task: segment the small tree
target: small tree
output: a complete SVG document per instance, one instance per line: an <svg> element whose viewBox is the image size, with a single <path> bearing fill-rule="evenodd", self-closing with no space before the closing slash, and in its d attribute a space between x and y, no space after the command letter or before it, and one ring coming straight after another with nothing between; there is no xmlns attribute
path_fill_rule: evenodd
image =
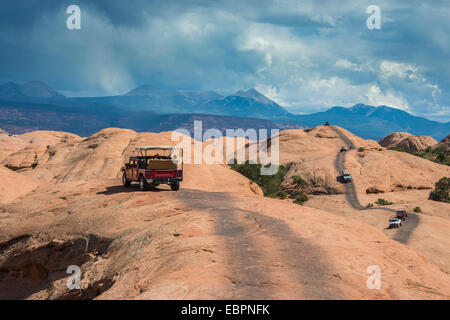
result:
<svg viewBox="0 0 450 320"><path fill-rule="evenodd" d="M439 180L439 181L435 183L435 190L431 191L429 195L429 199L432 200L436 201L449 202L450 204L450 198L449 194L450 186L450 178L444 177Z"/></svg>
<svg viewBox="0 0 450 320"><path fill-rule="evenodd" d="M437 160L442 163L446 162L446 158L447 158L445 154L446 153L441 152L443 153L439 153L437 157Z"/></svg>

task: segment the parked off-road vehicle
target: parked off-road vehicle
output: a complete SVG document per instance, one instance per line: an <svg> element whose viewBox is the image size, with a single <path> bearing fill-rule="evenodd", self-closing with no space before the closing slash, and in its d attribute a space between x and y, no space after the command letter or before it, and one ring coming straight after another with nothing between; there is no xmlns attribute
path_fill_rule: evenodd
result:
<svg viewBox="0 0 450 320"><path fill-rule="evenodd" d="M162 184L169 184L172 190L177 191L180 187L180 183L183 179L183 149L170 146L146 146L136 148L135 152L137 155L131 156L122 169L123 173L122 180L124 186L128 187L133 182L139 182L139 188L146 191L150 185L155 186Z"/></svg>
<svg viewBox="0 0 450 320"><path fill-rule="evenodd" d="M399 208L401 209L397 209L396 214L396 218L398 218L404 221L405 221L408 215L407 212L405 208Z"/></svg>
<svg viewBox="0 0 450 320"><path fill-rule="evenodd" d="M388 229L394 228L398 228L402 226L402 220L398 218L392 218L388 220L390 221L389 222Z"/></svg>

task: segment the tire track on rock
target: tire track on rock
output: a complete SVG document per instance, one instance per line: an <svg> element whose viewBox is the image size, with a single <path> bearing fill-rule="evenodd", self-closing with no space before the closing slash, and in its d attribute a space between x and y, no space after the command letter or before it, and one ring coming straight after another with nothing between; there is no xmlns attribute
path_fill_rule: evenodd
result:
<svg viewBox="0 0 450 320"><path fill-rule="evenodd" d="M338 279L333 277L327 266L326 255L308 240L300 237L283 221L260 213L239 208L235 198L230 194L219 192L208 192L184 189L179 194L181 199L192 208L209 212L214 219L216 233L224 238L227 255L227 261L231 274L228 279L233 283L232 299L278 299L283 292L285 297L288 289L290 298L323 299L342 299L338 287Z"/></svg>
<svg viewBox="0 0 450 320"><path fill-rule="evenodd" d="M410 237L415 229L418 225L420 220L419 216L415 213L412 212L408 213L407 223L404 223L400 229L398 229L392 239L405 244L408 243ZM347 200L352 207L358 210L382 210L390 212L395 214L396 210L389 208L368 208L362 205L359 200L357 194L356 189L353 182L345 184L345 193ZM345 169L345 158L346 152L339 152L336 158L335 163L335 167L339 174L341 171ZM346 145L348 149L349 148L355 149L356 148L354 144L344 133L334 126L330 127L336 132Z"/></svg>

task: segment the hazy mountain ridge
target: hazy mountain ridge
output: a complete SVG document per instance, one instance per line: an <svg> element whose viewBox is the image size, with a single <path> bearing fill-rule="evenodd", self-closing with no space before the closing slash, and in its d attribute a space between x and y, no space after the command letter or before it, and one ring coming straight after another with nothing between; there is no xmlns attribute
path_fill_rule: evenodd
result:
<svg viewBox="0 0 450 320"><path fill-rule="evenodd" d="M244 118L266 120L262 122L253 121L259 127L273 123L274 128L285 127L313 127L328 122L345 128L366 139L378 140L393 132L408 132L414 135L427 135L439 141L450 133L450 122L442 123L411 115L404 111L386 106L375 107L363 104L357 104L349 108L335 106L326 111L303 115L293 114L254 89L241 90L229 95L223 95L213 91L186 91L161 89L151 85L140 86L123 95L98 97L67 98L42 82L34 81L20 85L10 82L0 86L0 104L5 112L0 119L0 124L15 132L21 128L46 129L50 125L52 130L65 130L82 134L89 134L99 129L100 122L104 128L124 121L134 130L159 130L162 126L156 123L155 118L170 127L183 122L178 120L189 115L208 115L217 117L213 122L219 127L232 124L226 116L236 118L236 125L245 123ZM44 110L47 115L53 114L54 123L49 124L35 110ZM80 121L86 117L90 120L83 121L81 132L77 127ZM173 119L175 123L169 124L166 119ZM71 119L78 119L75 123L67 123Z"/></svg>
<svg viewBox="0 0 450 320"><path fill-rule="evenodd" d="M38 130L44 130L65 131L77 134L81 136L88 136L106 127L132 128L137 131L161 132L183 128L193 133L194 120L202 120L203 130L216 127L225 135L225 129L241 129L246 130L250 128L257 129L294 129L303 128L300 124L277 122L265 119L261 119L204 114L158 114L148 111L126 112L114 110L110 112L100 112L83 109L80 113L72 108L26 104L21 107L5 106L0 102L0 127L10 133L16 134Z"/></svg>
<svg viewBox="0 0 450 320"><path fill-rule="evenodd" d="M23 84L23 85L12 82L8 82L0 86L0 97L5 98L33 98L56 99L66 99L66 97L60 93L43 82L39 81L31 81Z"/></svg>

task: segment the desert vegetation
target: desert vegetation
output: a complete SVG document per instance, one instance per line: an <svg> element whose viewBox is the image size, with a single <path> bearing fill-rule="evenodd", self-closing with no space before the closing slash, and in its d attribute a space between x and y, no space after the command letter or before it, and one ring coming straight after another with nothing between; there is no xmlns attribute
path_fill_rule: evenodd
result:
<svg viewBox="0 0 450 320"><path fill-rule="evenodd" d="M284 178L287 172L287 170L284 166L280 166L276 174L272 175L261 175L261 171L262 165L258 164L249 163L249 160L242 164L237 163L235 158L233 162L230 166L230 168L240 173L246 177L251 181L259 185L263 191L265 196L279 197L283 199L287 197L287 193L280 190L280 185ZM270 167L270 164L266 165Z"/></svg>
<svg viewBox="0 0 450 320"><path fill-rule="evenodd" d="M378 198L376 202L375 203L379 205L385 206L386 205L390 205L394 203L382 198Z"/></svg>
<svg viewBox="0 0 450 320"><path fill-rule="evenodd" d="M295 174L292 178L293 181L296 185L301 186L305 186L307 184L305 180L300 176L296 175Z"/></svg>
<svg viewBox="0 0 450 320"><path fill-rule="evenodd" d="M242 164L238 164L236 160L233 160L233 164L230 165L230 168L240 173L246 177L251 181L259 185L263 191L264 195L265 196L273 198L287 199L288 197L295 200L293 201L301 206L308 200L308 196L300 190L290 191L289 193L286 191L281 189L280 185L284 178L288 170L284 166L280 166L278 172L274 175L261 175L260 170L262 166L259 164L252 164L247 161ZM300 176L293 176L292 179L295 184L301 187L306 185L306 181Z"/></svg>
<svg viewBox="0 0 450 320"><path fill-rule="evenodd" d="M423 151L415 151L411 149L398 147L391 147L387 149L392 150L400 152L404 152L435 162L440 164L449 165L450 167L450 152L444 147L442 146L434 149L431 147L429 147Z"/></svg>
<svg viewBox="0 0 450 320"><path fill-rule="evenodd" d="M303 205L309 199L307 195L304 193L299 191L295 191L297 192L294 192L293 196L295 199L295 203L300 204L298 205Z"/></svg>
<svg viewBox="0 0 450 320"><path fill-rule="evenodd" d="M450 178L444 177L439 180L439 181L435 183L435 189L429 193L429 198L431 200L445 202L450 203L450 198L449 194L450 188Z"/></svg>

